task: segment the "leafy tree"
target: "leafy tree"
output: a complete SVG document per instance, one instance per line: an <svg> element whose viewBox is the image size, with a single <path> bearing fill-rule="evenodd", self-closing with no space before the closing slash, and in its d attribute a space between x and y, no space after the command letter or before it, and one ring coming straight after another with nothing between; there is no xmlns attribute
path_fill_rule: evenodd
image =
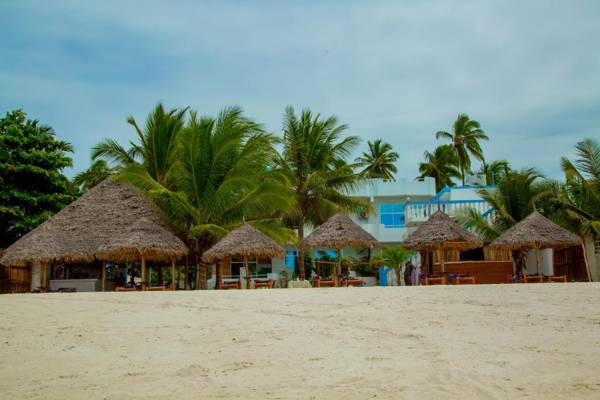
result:
<svg viewBox="0 0 600 400"><path fill-rule="evenodd" d="M426 177L431 177L435 179L436 187L436 192L438 192L447 186L454 186L452 179L460 177L459 164L458 158L454 152L452 145L441 145L436 148L433 153L426 151L424 154L425 161L420 163L418 167L420 174L417 178L422 180Z"/></svg>
<svg viewBox="0 0 600 400"><path fill-rule="evenodd" d="M72 159L65 154L73 151L71 144L56 139L52 128L42 125L38 121L27 119L26 113L20 110L8 112L0 121L0 187L0 248L6 247L57 212L73 200L75 193L61 170L72 165Z"/></svg>
<svg viewBox="0 0 600 400"><path fill-rule="evenodd" d="M503 176L507 175L510 168L510 164L505 160L496 160L486 164L485 160L482 160L482 166L479 172L486 177L486 183L491 185L495 185L498 181L502 180Z"/></svg>
<svg viewBox="0 0 600 400"><path fill-rule="evenodd" d="M377 257L375 262L380 265L386 265L393 268L399 287L401 284L401 279L402 271L404 263L410 259L415 253L412 251L408 250L401 246L387 246L382 249L382 253Z"/></svg>
<svg viewBox="0 0 600 400"><path fill-rule="evenodd" d="M346 161L359 142L358 138L354 136L343 137L343 133L347 130L347 125L339 125L336 117L323 118L318 114L314 116L310 110L304 109L298 117L292 107L286 107L283 124L283 153L277 160L276 167L287 179L292 190L296 206L288 215L289 225L298 230L298 265L304 265L304 252L302 244L305 224L318 225L330 217L340 208L349 211L367 210L368 204L347 195L348 190L354 187L360 178ZM305 280L305 273L303 268L299 268L299 278Z"/></svg>
<svg viewBox="0 0 600 400"><path fill-rule="evenodd" d="M487 201L493 209L491 223L474 208L468 208L457 215L457 222L476 233L484 240L491 241L533 212L551 192L545 182L540 180L543 174L532 168L519 171L509 171L497 185L497 189L482 189L478 191L482 199ZM521 250L513 251L513 257L515 262L518 275L525 265L524 254Z"/></svg>
<svg viewBox="0 0 600 400"><path fill-rule="evenodd" d="M444 131L439 131L435 134L437 139L443 138L450 140L454 149L455 153L458 157L463 185L465 184L466 173L471 171L471 162L470 155L479 160L484 160L483 152L478 141L483 140L488 140L488 137L481 128L479 121L471 120L467 114L459 114L453 125L453 129L452 133Z"/></svg>
<svg viewBox="0 0 600 400"><path fill-rule="evenodd" d="M264 132L260 125L245 117L240 108L233 107L224 109L217 117L198 117L196 113L191 113L188 123L178 136L178 142L170 159L172 164L164 167L169 178L161 183L146 162L133 163L120 171L119 178L140 188L160 207L174 228L187 241L198 268L198 288L204 288L206 280L206 268L201 263L202 254L227 232L245 221L278 240L283 241L293 240L293 233L281 226L281 215L295 207L294 199L283 176L269 167L276 155L273 145L276 138ZM217 264L217 275L220 279L220 268Z"/></svg>
<svg viewBox="0 0 600 400"><path fill-rule="evenodd" d="M107 139L95 146L92 151L92 160L104 159L121 167L141 163L150 176L162 185L168 186L173 177L173 168L176 163L176 156L177 138L185 123L185 115L187 108L179 110L175 108L167 112L160 102L148 116L144 130L140 128L132 115L127 118L127 122L135 128L139 142L130 142L130 147L126 149L113 139Z"/></svg>
<svg viewBox="0 0 600 400"><path fill-rule="evenodd" d="M397 171L397 167L393 164L398 160L399 156L397 152L392 151L392 146L388 143L382 142L382 139L378 139L373 142L369 141L368 143L369 151L364 153L355 160L358 166L364 168L361 172L362 175L368 178L382 178L380 179L395 181L394 175Z"/></svg>
<svg viewBox="0 0 600 400"><path fill-rule="evenodd" d="M592 235L596 238L600 237L600 145L592 139L586 139L576 144L577 157L574 162L565 157L561 158L561 166L565 176L565 182L548 182L553 195L547 199L545 207L549 208L552 219L567 228L575 231L582 236Z"/></svg>
<svg viewBox="0 0 600 400"><path fill-rule="evenodd" d="M98 184L104 180L108 177L114 174L114 169L108 166L107 162L103 160L95 160L92 164L88 169L77 174L73 179L73 183L83 191L85 192Z"/></svg>

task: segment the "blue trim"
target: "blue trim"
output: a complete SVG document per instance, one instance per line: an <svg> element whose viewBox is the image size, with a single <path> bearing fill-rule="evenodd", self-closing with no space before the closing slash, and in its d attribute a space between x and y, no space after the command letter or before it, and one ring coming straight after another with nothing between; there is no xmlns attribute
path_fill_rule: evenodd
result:
<svg viewBox="0 0 600 400"><path fill-rule="evenodd" d="M487 217L490 213L494 211L494 209L495 208L491 207L481 215L484 217Z"/></svg>
<svg viewBox="0 0 600 400"><path fill-rule="evenodd" d="M410 205L419 205L440 204L456 204L477 203L485 203L488 201L480 199L478 200L440 200L434 201L436 200L426 201L409 201L405 204Z"/></svg>
<svg viewBox="0 0 600 400"><path fill-rule="evenodd" d="M434 200L438 201L440 197L445 194L453 190L475 189L495 189L498 187L495 185L487 185L483 186L473 185L465 185L463 186L447 186L445 187L439 192L434 196Z"/></svg>

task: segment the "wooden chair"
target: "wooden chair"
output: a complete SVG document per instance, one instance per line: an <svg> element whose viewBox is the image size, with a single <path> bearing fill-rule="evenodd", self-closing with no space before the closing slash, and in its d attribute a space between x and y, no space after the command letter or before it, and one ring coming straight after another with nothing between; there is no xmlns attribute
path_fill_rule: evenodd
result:
<svg viewBox="0 0 600 400"><path fill-rule="evenodd" d="M544 276L542 275L524 275L523 278L523 283L543 283L544 279Z"/></svg>
<svg viewBox="0 0 600 400"><path fill-rule="evenodd" d="M115 288L115 291L120 292L129 292L136 291L138 290L134 287L124 287L120 286Z"/></svg>
<svg viewBox="0 0 600 400"><path fill-rule="evenodd" d="M322 287L334 287L335 285L335 280L332 278L328 279L324 279L318 276L316 276L314 282L315 280L315 287L319 288Z"/></svg>
<svg viewBox="0 0 600 400"><path fill-rule="evenodd" d="M272 279L255 279L253 280L254 284L254 289L261 288L269 288L269 289L273 288L274 282Z"/></svg>
<svg viewBox="0 0 600 400"><path fill-rule="evenodd" d="M547 277L547 282L562 282L567 283L567 276L565 275L553 275Z"/></svg>
<svg viewBox="0 0 600 400"><path fill-rule="evenodd" d="M425 277L424 280L424 284L427 285L445 285L447 281L445 276L439 276L433 277Z"/></svg>
<svg viewBox="0 0 600 400"><path fill-rule="evenodd" d="M466 276L457 276L455 279L455 284L457 285L466 284L470 284L474 285L476 284L476 280L475 276L468 276L464 275Z"/></svg>
<svg viewBox="0 0 600 400"><path fill-rule="evenodd" d="M241 284L239 280L235 281L222 281L217 283L217 289L225 290L232 289L241 289Z"/></svg>
<svg viewBox="0 0 600 400"><path fill-rule="evenodd" d="M364 282L365 281L361 278L343 278L342 281L342 285L347 287L352 286L363 286Z"/></svg>
<svg viewBox="0 0 600 400"><path fill-rule="evenodd" d="M145 287L145 291L166 291L166 290L165 286L161 286L163 285L159 286L147 286Z"/></svg>

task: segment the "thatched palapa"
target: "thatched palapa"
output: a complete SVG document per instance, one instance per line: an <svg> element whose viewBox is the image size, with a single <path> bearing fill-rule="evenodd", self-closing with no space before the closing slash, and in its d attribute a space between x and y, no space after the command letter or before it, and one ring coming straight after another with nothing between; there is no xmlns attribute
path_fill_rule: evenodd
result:
<svg viewBox="0 0 600 400"><path fill-rule="evenodd" d="M536 248L542 249L547 248L562 248L580 245L582 241L580 237L556 224L548 219L535 210L533 213L506 231L490 244L494 247L510 249L529 248L533 249Z"/></svg>
<svg viewBox="0 0 600 400"><path fill-rule="evenodd" d="M143 218L154 224L165 227L156 208L135 188L108 178L23 237L6 249L0 263L7 266L26 266L30 263L38 263L45 265L62 262L75 263L88 263L97 259L96 253L99 247L111 242L113 238L119 236Z"/></svg>
<svg viewBox="0 0 600 400"><path fill-rule="evenodd" d="M345 214L340 211L324 223L319 226L304 239L303 246L310 249L324 248L339 249L349 246L357 246L371 248L378 247L379 243L372 235L363 229Z"/></svg>
<svg viewBox="0 0 600 400"><path fill-rule="evenodd" d="M145 217L141 219L109 240L106 244L99 247L96 253L97 257L104 260L120 262L137 261L144 255L146 261L168 261L180 258L188 253L188 249L182 241L163 226L151 221Z"/></svg>
<svg viewBox="0 0 600 400"><path fill-rule="evenodd" d="M447 215L441 211L437 211L428 218L428 220L422 224L403 242L403 246L409 249L421 251L433 251L441 249L450 249L465 250L482 247L484 242L475 235L456 223Z"/></svg>
<svg viewBox="0 0 600 400"><path fill-rule="evenodd" d="M214 246L204 253L203 257L203 261L207 263L213 263L220 259L231 257L276 257L283 258L285 255L285 250L272 239L251 226L247 224L244 224L230 232Z"/></svg>

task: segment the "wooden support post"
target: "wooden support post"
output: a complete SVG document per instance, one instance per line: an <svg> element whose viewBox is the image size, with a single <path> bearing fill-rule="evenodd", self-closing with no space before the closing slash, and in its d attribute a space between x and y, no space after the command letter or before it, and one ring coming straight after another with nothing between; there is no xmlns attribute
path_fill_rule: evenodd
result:
<svg viewBox="0 0 600 400"><path fill-rule="evenodd" d="M172 259L171 262L171 274L172 290L174 291L176 290L175 271L175 259Z"/></svg>
<svg viewBox="0 0 600 400"><path fill-rule="evenodd" d="M440 266L442 274L446 273L445 272L444 255L444 251L442 247L440 246L438 250L438 255L440 263Z"/></svg>
<svg viewBox="0 0 600 400"><path fill-rule="evenodd" d="M189 262L187 254L185 257L185 277L184 286L184 290L187 290L188 288L189 270Z"/></svg>
<svg viewBox="0 0 600 400"><path fill-rule="evenodd" d="M46 292L49 290L48 285L48 266L47 264L43 264L42 267L41 275L42 277L41 282L41 286L44 292Z"/></svg>
<svg viewBox="0 0 600 400"><path fill-rule="evenodd" d="M145 290L146 288L146 267L145 256L143 253L141 256L141 274L142 290Z"/></svg>
<svg viewBox="0 0 600 400"><path fill-rule="evenodd" d="M539 275L540 275L540 263L541 265L540 259L540 255L539 246L537 245L535 246L536 264L536 274Z"/></svg>
<svg viewBox="0 0 600 400"><path fill-rule="evenodd" d="M102 266L102 276L101 287L101 291L103 292L105 291L106 275L106 261L103 261Z"/></svg>
<svg viewBox="0 0 600 400"><path fill-rule="evenodd" d="M338 282L339 276L341 273L341 249L337 249L337 265L335 265L335 270L334 272L332 267L332 273L334 282L334 286L337 287L338 286Z"/></svg>
<svg viewBox="0 0 600 400"><path fill-rule="evenodd" d="M588 261L586 249L584 241L584 239L582 239L581 247L583 252L584 261L586 269L587 277L588 275L588 281L591 282L592 282L591 273Z"/></svg>
<svg viewBox="0 0 600 400"><path fill-rule="evenodd" d="M248 262L248 257L245 255L243 259L245 269L246 273L246 289L250 289L250 276Z"/></svg>

